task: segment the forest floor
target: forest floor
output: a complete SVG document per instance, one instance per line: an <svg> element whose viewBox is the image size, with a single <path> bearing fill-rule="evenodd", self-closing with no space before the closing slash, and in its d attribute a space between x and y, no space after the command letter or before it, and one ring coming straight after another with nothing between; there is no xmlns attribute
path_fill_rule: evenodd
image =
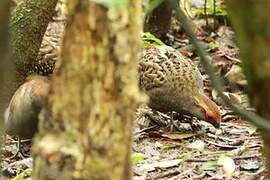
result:
<svg viewBox="0 0 270 180"><path fill-rule="evenodd" d="M144 107L137 110L137 119L134 134L133 152L134 174L135 179L208 179L223 180L221 179L250 180L265 179L266 171L262 154L263 143L260 134L254 126L238 117L227 107L222 104L220 98L212 87L208 77L201 67L201 71L204 77L205 91L214 101L218 103L222 113L222 121L221 126L218 130L210 124L195 120L190 126L190 118L177 115L172 117L168 114L163 114L153 115L150 109ZM230 27L220 24L217 28L207 35L202 35L198 34L197 38L203 42L209 54L212 58L212 64L216 69L216 73L224 80L226 87L226 94L234 103L238 104L247 110L254 111L250 106L246 92L246 88L247 83L241 69L241 61L239 58L239 51L235 43L235 37L234 33ZM168 41L170 45L179 50L183 54L199 64L198 59L192 48L186 36L180 32L172 32L170 36L172 40ZM177 127L172 130L169 123L172 118ZM144 115L150 113L150 118Z"/></svg>
<svg viewBox="0 0 270 180"><path fill-rule="evenodd" d="M222 120L221 127L218 129L207 123L188 117L176 114L171 115L167 114L153 114L149 108L145 107L138 108L133 132L134 136L132 151L133 175L134 179L203 179L216 180L231 179L240 180L265 179L266 171L262 154L263 143L259 132L254 126L236 116L232 111L221 103L220 99L212 88L208 77L202 68L200 69L204 76L205 90L212 99L219 104L222 112ZM239 51L235 43L234 33L229 26L223 26L221 22L211 33L205 34L198 33L198 37L204 44L209 54L213 59L212 63L216 69L217 74L223 77L227 90L226 94L231 100L249 110L253 110L249 105L248 99L245 92L246 88L246 81L244 76L241 71L241 61L239 58ZM2 148L2 155L3 157L1 167L3 171L1 179L9 179L14 177L21 173L21 177L26 177L31 174L32 160L30 156L30 143L23 143L23 151L30 157L24 158L9 159L16 151L16 146L17 140L5 134L5 144ZM172 30L168 35L167 44L177 49L195 62L200 66L198 59L193 49L184 33L180 30L176 31ZM62 22L59 19L49 25L50 33L52 29L57 28L57 24ZM172 117L177 127L171 128L169 122ZM200 28L203 27L196 22ZM60 33L55 29L55 32Z"/></svg>

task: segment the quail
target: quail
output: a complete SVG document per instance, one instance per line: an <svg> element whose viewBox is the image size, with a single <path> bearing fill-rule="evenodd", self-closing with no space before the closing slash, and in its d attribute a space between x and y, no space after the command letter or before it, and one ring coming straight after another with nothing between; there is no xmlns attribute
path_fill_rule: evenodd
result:
<svg viewBox="0 0 270 180"><path fill-rule="evenodd" d="M47 98L49 92L50 84L48 77L44 76L36 75L31 75L26 78L26 82L19 87L14 94L5 112L4 117L5 121L4 123L7 134L17 136L19 139L18 143L20 152L20 139L32 138L38 129L38 117L41 110ZM18 151L16 154L17 155Z"/></svg>
<svg viewBox="0 0 270 180"><path fill-rule="evenodd" d="M209 122L216 127L220 126L221 116L219 108L203 91L203 79L201 74L195 64L189 59L185 57L179 52L171 47L163 45L161 46L156 46L149 46L143 49L142 57L139 63L138 71L139 87L143 91L149 96L149 101L148 103L149 107L155 111L165 112L175 112L183 114L187 114Z"/></svg>

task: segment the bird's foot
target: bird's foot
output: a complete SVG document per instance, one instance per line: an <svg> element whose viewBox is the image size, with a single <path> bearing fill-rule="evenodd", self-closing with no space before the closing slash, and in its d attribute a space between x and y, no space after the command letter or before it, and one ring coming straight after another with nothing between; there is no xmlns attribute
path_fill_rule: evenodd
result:
<svg viewBox="0 0 270 180"><path fill-rule="evenodd" d="M23 159L29 157L29 155L28 155L22 151L21 143L22 143L20 138L18 138L17 147L16 153L13 154L15 155L13 155L7 159L12 160L18 157L18 158Z"/></svg>
<svg viewBox="0 0 270 180"><path fill-rule="evenodd" d="M166 127L167 125L165 118L161 114L156 111L153 111L147 108L148 109L140 109L140 110L137 116L137 122L140 127L141 128L145 128L150 127L154 125L156 125L160 127Z"/></svg>
<svg viewBox="0 0 270 180"><path fill-rule="evenodd" d="M174 112L171 112L170 115L170 124L169 122L170 128L170 132L174 132L175 128L176 130L181 132L183 130L178 126L179 125L175 123L174 118Z"/></svg>
<svg viewBox="0 0 270 180"><path fill-rule="evenodd" d="M29 155L25 154L25 153L18 149L16 153L7 159L12 160L17 158L22 159L29 157Z"/></svg>

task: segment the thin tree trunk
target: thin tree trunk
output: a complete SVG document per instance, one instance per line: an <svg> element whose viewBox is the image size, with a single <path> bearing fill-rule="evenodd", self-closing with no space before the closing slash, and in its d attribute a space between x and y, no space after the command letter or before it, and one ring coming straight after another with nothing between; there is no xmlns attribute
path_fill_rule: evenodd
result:
<svg viewBox="0 0 270 180"><path fill-rule="evenodd" d="M42 40L44 34L48 24L52 17L55 11L54 11L57 1L58 0L25 0L17 6L14 11L11 19L10 28L11 41L12 53L11 53L13 62L14 61L17 74L17 80L21 81L29 74L34 72L35 62Z"/></svg>
<svg viewBox="0 0 270 180"><path fill-rule="evenodd" d="M8 58L9 52L8 43L9 45L8 39L9 41L8 34L8 28L10 13L11 1L9 0L1 0L0 3L0 134L2 138L3 129L3 124L4 120L3 120L5 108L7 106L8 102L9 93L11 88L11 82L13 78L12 73L13 66L12 61ZM1 137L0 140L0 144L2 147L3 142Z"/></svg>
<svg viewBox="0 0 270 180"><path fill-rule="evenodd" d="M145 21L144 24L144 31L146 32L150 32L159 38L164 39L166 36L166 32L167 34L169 30L171 25L172 9L170 5L169 1L165 0L147 16Z"/></svg>
<svg viewBox="0 0 270 180"><path fill-rule="evenodd" d="M236 31L242 57L244 71L246 75L248 80L249 90L249 96L253 105L256 107L258 114L270 120L270 51L269 52L270 46L270 35L269 31L270 27L270 19L269 17L270 5L269 1L265 0L256 1L248 0L229 0L228 3L229 11L231 15L231 20ZM270 132L263 132L264 146L265 153L267 160L267 165L269 171L270 169Z"/></svg>
<svg viewBox="0 0 270 180"><path fill-rule="evenodd" d="M47 110L42 116L41 123L44 123L40 133L36 138L33 146L34 162L33 179L121 179L126 180L131 179L130 160L132 120L139 93L137 88L136 71L139 52L140 12L140 0L127 0L125 4L107 6L86 0L69 0L67 6L70 16L63 42L62 52L58 69L52 82L52 89Z"/></svg>
<svg viewBox="0 0 270 180"><path fill-rule="evenodd" d="M14 69L13 64L9 56L10 49L9 48L9 42L8 29L10 13L10 9L12 4L10 0L2 0L4 1L0 1L0 113L1 115L0 120L2 124L3 120L2 121L3 116L2 115L8 103L9 97L10 96L11 96L10 90L12 85L12 81L14 73Z"/></svg>

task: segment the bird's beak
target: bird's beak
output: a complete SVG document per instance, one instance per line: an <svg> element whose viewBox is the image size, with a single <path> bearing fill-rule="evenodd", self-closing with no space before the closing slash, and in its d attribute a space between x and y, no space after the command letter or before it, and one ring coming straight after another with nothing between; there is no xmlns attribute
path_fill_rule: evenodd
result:
<svg viewBox="0 0 270 180"><path fill-rule="evenodd" d="M207 117L206 121L213 125L215 128L220 128L220 123L209 119Z"/></svg>
<svg viewBox="0 0 270 180"><path fill-rule="evenodd" d="M211 111L207 111L209 112L206 112L206 117L207 121L213 125L214 127L219 128L220 128L221 117L220 113L213 114Z"/></svg>
<svg viewBox="0 0 270 180"><path fill-rule="evenodd" d="M213 125L214 127L219 128L220 126L221 118L221 114L219 108L216 104L216 103L211 100L210 98L203 94L198 93L197 96L194 97L197 103L200 107L204 109L205 113L205 120Z"/></svg>

